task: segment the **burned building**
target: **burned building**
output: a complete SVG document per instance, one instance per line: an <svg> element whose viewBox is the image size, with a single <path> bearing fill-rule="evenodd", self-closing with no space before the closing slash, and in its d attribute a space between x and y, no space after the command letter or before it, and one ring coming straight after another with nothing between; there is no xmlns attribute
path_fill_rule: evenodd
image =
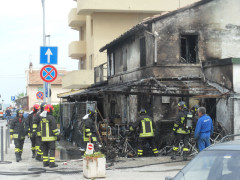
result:
<svg viewBox="0 0 240 180"><path fill-rule="evenodd" d="M67 95L61 98L68 98L69 101L83 101L90 100L97 101L99 110L104 118L111 119L119 124L124 123L134 122L138 115L139 108L146 108L148 112L158 124L160 131L172 131L172 123L175 119L177 114L177 103L181 100L187 101L188 107L198 104L207 108L207 113L213 118L215 123L219 122L227 129L229 133L239 133L240 129L239 111L240 103L239 95L240 89L238 74L240 66L240 21L236 18L240 13L239 9L240 5L240 0L204 0L160 16L156 16L145 20L100 49L101 53L107 50L107 80L97 82L88 89L76 94ZM94 70L104 77L102 65L100 69ZM100 79L105 79L94 75Z"/></svg>

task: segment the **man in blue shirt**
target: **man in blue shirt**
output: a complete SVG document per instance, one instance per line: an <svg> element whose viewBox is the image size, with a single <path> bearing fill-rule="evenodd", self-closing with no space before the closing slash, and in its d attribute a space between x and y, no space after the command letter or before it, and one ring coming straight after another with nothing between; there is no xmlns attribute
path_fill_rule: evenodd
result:
<svg viewBox="0 0 240 180"><path fill-rule="evenodd" d="M194 138L197 140L198 144L199 151L201 151L210 145L210 136L213 132L213 123L211 117L206 114L206 109L203 107L199 107L198 110L198 114L199 118L195 129Z"/></svg>

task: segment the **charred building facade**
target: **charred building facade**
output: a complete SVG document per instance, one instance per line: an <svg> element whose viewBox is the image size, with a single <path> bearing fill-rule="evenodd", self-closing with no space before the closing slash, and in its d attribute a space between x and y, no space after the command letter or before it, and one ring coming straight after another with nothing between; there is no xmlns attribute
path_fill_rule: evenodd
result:
<svg viewBox="0 0 240 180"><path fill-rule="evenodd" d="M239 133L240 129L240 86L238 74L240 70L240 22L236 17L240 16L239 8L240 4L240 0L204 0L183 8L160 16L156 16L145 20L99 50L102 52L107 50L107 81L101 81L99 75L104 77L104 70L103 65L94 71L100 74L94 76L100 81L95 80L95 84L90 88L76 94L62 96L70 101L83 101L90 100L97 101L99 110L104 118L111 119L117 119L121 123L127 123L135 121L141 108L146 108L148 112L158 124L159 132L171 132L172 128L172 124L177 115L177 104L181 99L188 103L188 107L198 104L207 108L207 113L213 118L215 122L220 122L230 133Z"/></svg>

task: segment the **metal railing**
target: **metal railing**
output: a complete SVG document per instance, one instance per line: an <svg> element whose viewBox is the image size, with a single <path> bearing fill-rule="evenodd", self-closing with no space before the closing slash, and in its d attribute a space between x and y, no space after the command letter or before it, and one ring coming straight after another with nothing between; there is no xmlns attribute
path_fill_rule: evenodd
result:
<svg viewBox="0 0 240 180"><path fill-rule="evenodd" d="M95 84L98 83L102 82L106 80L107 80L107 63L104 63L94 68L94 82Z"/></svg>

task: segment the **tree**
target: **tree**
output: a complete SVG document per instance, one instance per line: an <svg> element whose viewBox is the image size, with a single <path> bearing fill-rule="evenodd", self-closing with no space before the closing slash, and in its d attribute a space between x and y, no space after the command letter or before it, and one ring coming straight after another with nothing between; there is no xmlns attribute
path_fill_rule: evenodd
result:
<svg viewBox="0 0 240 180"><path fill-rule="evenodd" d="M16 95L16 99L17 99L21 98L25 96L24 92L21 92L23 93L18 93L20 94Z"/></svg>
<svg viewBox="0 0 240 180"><path fill-rule="evenodd" d="M59 117L60 119L60 104L56 104L58 105L53 105L54 108L53 115L57 121L58 124L60 121Z"/></svg>

